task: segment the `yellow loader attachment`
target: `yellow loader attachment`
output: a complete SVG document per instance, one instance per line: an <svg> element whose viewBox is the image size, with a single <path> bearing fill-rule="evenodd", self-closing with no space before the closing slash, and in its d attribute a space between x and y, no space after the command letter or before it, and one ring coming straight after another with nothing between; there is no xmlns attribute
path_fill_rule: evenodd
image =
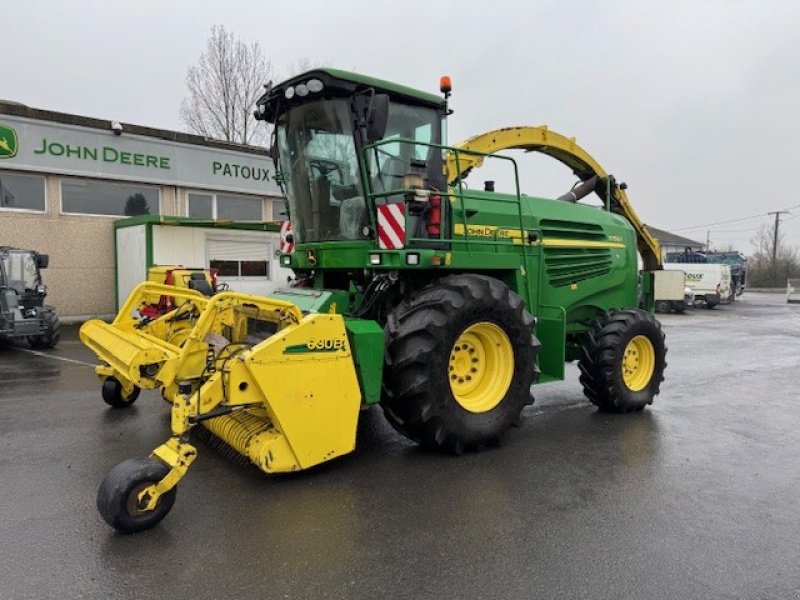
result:
<svg viewBox="0 0 800 600"><path fill-rule="evenodd" d="M111 381L121 396L137 393L139 388L158 389L171 405L171 438L147 459L125 461L110 471L98 493L98 507L105 520L122 532L132 532L152 527L166 515L174 501L175 486L196 456L196 449L188 443L189 431L200 424L267 474L305 469L353 451L362 396L343 317L336 314L303 314L292 302L224 291L209 299L194 291L147 282L137 286L112 324L89 320L81 329L81 339L105 364L96 369L105 386ZM138 310L165 293L181 300L179 308L157 318L143 317Z"/></svg>

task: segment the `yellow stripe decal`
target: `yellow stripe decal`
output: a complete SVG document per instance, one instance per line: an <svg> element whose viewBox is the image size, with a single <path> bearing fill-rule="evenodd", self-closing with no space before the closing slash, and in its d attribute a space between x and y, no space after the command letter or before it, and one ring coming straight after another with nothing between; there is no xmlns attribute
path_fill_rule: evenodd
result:
<svg viewBox="0 0 800 600"><path fill-rule="evenodd" d="M506 229L491 225L469 224L467 228L469 236L476 237L495 238L499 240L508 239L517 244L521 244L524 235L522 231L518 229ZM621 242L586 240L551 238L547 238L540 241L541 245L552 247L578 247L601 248L625 248L625 244ZM457 223L454 226L454 235L464 235L465 228L463 224Z"/></svg>
<svg viewBox="0 0 800 600"><path fill-rule="evenodd" d="M561 239L548 238L542 240L542 245L552 247L579 247L602 248L625 248L625 244L620 242L612 242L585 240Z"/></svg>

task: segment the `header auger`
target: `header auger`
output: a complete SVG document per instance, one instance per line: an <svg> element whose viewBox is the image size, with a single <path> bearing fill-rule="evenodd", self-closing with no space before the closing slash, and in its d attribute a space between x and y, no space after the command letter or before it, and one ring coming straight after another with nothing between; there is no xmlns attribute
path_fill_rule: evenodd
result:
<svg viewBox="0 0 800 600"><path fill-rule="evenodd" d="M394 429L425 447L457 454L495 446L532 400L531 383L563 379L565 361L578 360L585 396L602 410L623 413L644 409L658 392L666 364L663 332L651 313L657 261L645 259L654 270L638 273L636 248L655 253L621 189L587 155L540 128L518 143L498 137L487 146L478 137L457 148L445 145L442 123L450 112L445 98L388 82L341 71L317 69L268 88L257 104L256 116L275 125L274 156L287 201L295 251L279 259L297 275L293 285L266 298L221 291L210 298L190 289L147 283L136 288L111 325L91 320L80 334L104 364L97 368L106 401L117 408L131 404L141 389L159 389L171 406L171 437L148 458L125 461L111 470L98 491L98 509L111 526L126 533L155 526L173 506L177 484L197 454L188 438L196 425L205 428L267 474L306 469L353 450L359 409L379 403ZM582 182L572 193L606 189L604 209L552 199L468 189L462 182L467 170L485 160L501 160L518 182L514 159L490 153L509 146L545 150L571 166ZM164 297L172 298L168 312L149 310Z"/></svg>

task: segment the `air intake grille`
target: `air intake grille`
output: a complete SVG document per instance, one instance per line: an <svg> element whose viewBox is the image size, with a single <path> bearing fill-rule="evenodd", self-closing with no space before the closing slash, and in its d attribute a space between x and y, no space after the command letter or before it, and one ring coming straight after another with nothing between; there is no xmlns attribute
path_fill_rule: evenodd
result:
<svg viewBox="0 0 800 600"><path fill-rule="evenodd" d="M549 282L552 286L557 287L576 283L583 280L608 274L611 270L611 263L610 250L606 248L544 248L546 271Z"/></svg>
<svg viewBox="0 0 800 600"><path fill-rule="evenodd" d="M540 220L540 229L544 238L555 238L575 240L605 240L606 236L602 227L595 223L587 223L546 219Z"/></svg>

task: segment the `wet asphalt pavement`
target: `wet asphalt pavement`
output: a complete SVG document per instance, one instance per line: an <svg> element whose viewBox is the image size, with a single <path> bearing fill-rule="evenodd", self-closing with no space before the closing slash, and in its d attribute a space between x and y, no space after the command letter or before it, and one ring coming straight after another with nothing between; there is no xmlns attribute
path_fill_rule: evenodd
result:
<svg viewBox="0 0 800 600"><path fill-rule="evenodd" d="M175 508L155 530L131 536L118 535L100 519L95 507L96 488L110 467L129 457L144 456L169 436L168 409L156 392L145 392L130 410L111 410L101 401L91 355L68 329L57 350L34 354L24 346L0 348L0 598L409 598L800 598L800 305L785 305L783 296L747 293L734 305L682 315L661 315L669 346L666 379L654 405L641 413L621 416L600 415L583 397L573 365L565 382L533 388L538 400L498 449L454 457L423 452L389 428L377 407L362 415L356 453L306 473L270 478L251 467L240 467L198 441L199 457L179 486Z"/></svg>

